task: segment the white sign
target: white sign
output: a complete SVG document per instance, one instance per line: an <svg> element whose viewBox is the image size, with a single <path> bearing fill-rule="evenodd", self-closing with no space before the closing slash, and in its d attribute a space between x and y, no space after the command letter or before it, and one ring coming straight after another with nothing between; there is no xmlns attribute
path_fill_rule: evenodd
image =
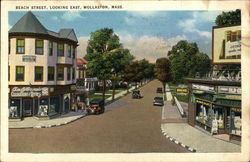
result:
<svg viewBox="0 0 250 162"><path fill-rule="evenodd" d="M218 92L220 93L235 94L241 94L241 87L237 87L227 86L218 86Z"/></svg>
<svg viewBox="0 0 250 162"><path fill-rule="evenodd" d="M241 43L240 41L236 41L232 42L228 41L230 42L226 42L225 45L225 57L232 56L242 55L241 54Z"/></svg>
<svg viewBox="0 0 250 162"><path fill-rule="evenodd" d="M22 88L17 87L13 87L11 91L11 96L14 97L37 97L48 96L49 94L49 88L47 87L38 87L34 88L28 87L20 87Z"/></svg>
<svg viewBox="0 0 250 162"><path fill-rule="evenodd" d="M196 84L192 84L192 89L202 90L207 91L214 91L214 87L212 86L200 85Z"/></svg>

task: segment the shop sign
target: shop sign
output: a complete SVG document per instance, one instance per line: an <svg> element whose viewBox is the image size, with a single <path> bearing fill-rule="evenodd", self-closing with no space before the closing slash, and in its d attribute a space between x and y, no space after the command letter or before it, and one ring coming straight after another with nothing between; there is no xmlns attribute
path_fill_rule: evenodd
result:
<svg viewBox="0 0 250 162"><path fill-rule="evenodd" d="M217 95L216 98L228 99L233 100L241 100L241 96L239 95Z"/></svg>
<svg viewBox="0 0 250 162"><path fill-rule="evenodd" d="M241 112L241 109L240 108L236 108L235 107L231 108L232 111L237 112Z"/></svg>
<svg viewBox="0 0 250 162"><path fill-rule="evenodd" d="M225 43L225 57L232 56L242 55L241 54L241 41L235 41L233 42L229 41Z"/></svg>
<svg viewBox="0 0 250 162"><path fill-rule="evenodd" d="M70 88L73 92L74 91L76 90L76 85L71 85Z"/></svg>
<svg viewBox="0 0 250 162"><path fill-rule="evenodd" d="M200 100L196 100L196 104L197 103L207 106L211 107L213 105L211 103Z"/></svg>
<svg viewBox="0 0 250 162"><path fill-rule="evenodd" d="M177 87L176 90L176 94L179 95L177 94L182 94L187 95L188 93L188 88L181 88Z"/></svg>
<svg viewBox="0 0 250 162"><path fill-rule="evenodd" d="M23 62L36 62L36 56L30 55L24 55L22 58Z"/></svg>
<svg viewBox="0 0 250 162"><path fill-rule="evenodd" d="M20 87L22 88L17 87L13 87L11 90L11 97L37 97L48 96L49 94L49 88L47 87L38 87L34 88L30 87Z"/></svg>
<svg viewBox="0 0 250 162"><path fill-rule="evenodd" d="M218 93L222 93L237 94L241 94L241 87L237 87L227 86L218 86Z"/></svg>
<svg viewBox="0 0 250 162"><path fill-rule="evenodd" d="M214 92L214 86L200 85L196 84L192 84L192 89L201 90L207 91L211 91Z"/></svg>

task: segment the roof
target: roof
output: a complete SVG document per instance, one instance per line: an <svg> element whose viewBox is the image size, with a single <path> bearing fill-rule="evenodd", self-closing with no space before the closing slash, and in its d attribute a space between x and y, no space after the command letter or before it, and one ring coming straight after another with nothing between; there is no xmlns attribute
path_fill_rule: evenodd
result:
<svg viewBox="0 0 250 162"><path fill-rule="evenodd" d="M78 58L77 60L76 60L78 64L88 64L88 61L87 60Z"/></svg>
<svg viewBox="0 0 250 162"><path fill-rule="evenodd" d="M22 33L42 34L48 35L54 37L60 38L67 39L71 40L75 42L78 42L77 38L73 29L61 29L58 33L49 30L44 27L37 18L31 11L29 11L9 30L9 34Z"/></svg>

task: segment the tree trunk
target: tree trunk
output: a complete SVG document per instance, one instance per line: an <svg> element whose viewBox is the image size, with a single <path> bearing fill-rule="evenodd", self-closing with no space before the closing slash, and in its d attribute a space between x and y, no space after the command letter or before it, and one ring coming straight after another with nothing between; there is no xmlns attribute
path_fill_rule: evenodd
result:
<svg viewBox="0 0 250 162"><path fill-rule="evenodd" d="M166 82L162 82L163 86L163 93L167 92L166 91L165 86L166 88Z"/></svg>
<svg viewBox="0 0 250 162"><path fill-rule="evenodd" d="M106 80L104 78L103 83L103 92L102 97L105 102L105 98L106 84Z"/></svg>
<svg viewBox="0 0 250 162"><path fill-rule="evenodd" d="M116 84L115 80L115 78L112 82L112 89L113 87L112 96L112 100L116 99L114 98L115 96L115 82Z"/></svg>

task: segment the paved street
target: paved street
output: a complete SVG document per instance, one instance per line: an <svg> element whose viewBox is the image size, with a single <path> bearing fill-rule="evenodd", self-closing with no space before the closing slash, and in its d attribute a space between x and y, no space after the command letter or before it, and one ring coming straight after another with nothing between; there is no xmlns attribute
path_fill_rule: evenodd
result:
<svg viewBox="0 0 250 162"><path fill-rule="evenodd" d="M156 94L156 88L161 86L160 82L154 80L141 88L142 99L131 99L131 93L106 108L106 112L104 114L87 116L81 119L67 125L59 127L36 129L9 129L9 146L10 152L98 152L102 153L107 152L130 152L134 153L141 152L187 152L185 149L165 138L161 131L161 107L157 107L152 104L154 97L162 94Z"/></svg>

